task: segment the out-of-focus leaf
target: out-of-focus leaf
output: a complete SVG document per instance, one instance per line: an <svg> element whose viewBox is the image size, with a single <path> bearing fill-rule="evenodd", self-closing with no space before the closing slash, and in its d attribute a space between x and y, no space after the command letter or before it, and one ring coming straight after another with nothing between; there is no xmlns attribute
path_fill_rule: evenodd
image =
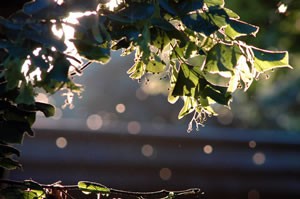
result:
<svg viewBox="0 0 300 199"><path fill-rule="evenodd" d="M12 59L8 61L5 67L6 67L5 78L7 81L6 88L9 90L11 90L17 87L19 83L20 80L26 80L21 72L22 63L23 65L24 61L18 59ZM11 53L13 53L12 51Z"/></svg>
<svg viewBox="0 0 300 199"><path fill-rule="evenodd" d="M1 140L7 143L20 144L22 143L25 132L30 133L28 134L33 135L34 133L31 128L29 124L25 122L7 121L0 121L0 130L1 128L0 140Z"/></svg>
<svg viewBox="0 0 300 199"><path fill-rule="evenodd" d="M31 1L25 4L24 3L23 11L27 14L32 16L37 19L51 19L61 17L61 18L65 17L67 13L64 7L58 5L55 1L51 0L34 0L36 1Z"/></svg>
<svg viewBox="0 0 300 199"><path fill-rule="evenodd" d="M225 3L224 0L204 0L204 3L208 5L209 7L212 6L219 6L223 7Z"/></svg>
<svg viewBox="0 0 300 199"><path fill-rule="evenodd" d="M162 8L170 14L174 16L175 15L177 15L177 10L171 5L169 0L159 0L159 4L161 8Z"/></svg>
<svg viewBox="0 0 300 199"><path fill-rule="evenodd" d="M73 40L74 43L80 55L84 57L89 60L101 63L102 64L106 64L110 59L110 50L109 48L101 47L101 45L91 44L85 41L79 40Z"/></svg>
<svg viewBox="0 0 300 199"><path fill-rule="evenodd" d="M9 145L0 144L0 157L4 157L10 155L15 155L20 156L20 154L19 150L18 150L15 148Z"/></svg>
<svg viewBox="0 0 300 199"><path fill-rule="evenodd" d="M13 170L19 168L21 168L22 167L20 163L19 162L7 157L0 157L0 167L4 168L8 170Z"/></svg>
<svg viewBox="0 0 300 199"><path fill-rule="evenodd" d="M33 86L30 84L25 84L27 85L23 85L20 90L20 93L16 99L16 102L19 104L25 104L29 105L34 104L35 100L34 98L35 94L34 89L33 91Z"/></svg>
<svg viewBox="0 0 300 199"><path fill-rule="evenodd" d="M254 56L254 66L258 72L264 72L273 69L283 67L293 68L289 65L289 61L288 54L286 51L269 51L252 47L252 49Z"/></svg>
<svg viewBox="0 0 300 199"><path fill-rule="evenodd" d="M190 12L193 11L200 9L203 7L203 0L190 0L188 1L182 1L178 3L178 8L180 15L182 15Z"/></svg>
<svg viewBox="0 0 300 199"><path fill-rule="evenodd" d="M135 23L138 21L149 19L154 13L154 4L142 3L130 3L130 4L127 8L123 9L119 12L114 12L114 13L107 16L109 18L116 21L124 23Z"/></svg>
<svg viewBox="0 0 300 199"><path fill-rule="evenodd" d="M36 1L32 1L25 4L23 9L26 14L30 14L30 15L34 14L38 12L40 12L48 7L53 4L55 4L55 2L51 0L34 0Z"/></svg>
<svg viewBox="0 0 300 199"><path fill-rule="evenodd" d="M43 112L43 114L47 117L49 117L54 116L55 112L55 107L53 105L39 102L36 102L35 105L36 109L42 112Z"/></svg>
<svg viewBox="0 0 300 199"><path fill-rule="evenodd" d="M0 189L0 195L4 197L4 199L22 199L24 198L23 191L18 188L12 187L8 187L6 188Z"/></svg>
<svg viewBox="0 0 300 199"><path fill-rule="evenodd" d="M28 105L24 104L20 105L19 106L20 109L25 111L32 112L40 111L46 116L44 117L49 117L54 116L55 112L55 107L53 105L45 103L40 102L36 102L33 104Z"/></svg>
<svg viewBox="0 0 300 199"><path fill-rule="evenodd" d="M98 183L91 182L85 181L79 181L78 183L78 187L82 192L93 193L109 194L110 193L110 189L105 186Z"/></svg>
<svg viewBox="0 0 300 199"><path fill-rule="evenodd" d="M26 31L23 31L24 37L32 41L37 42L42 45L50 49L54 46L56 50L63 53L67 48L66 44L64 43L62 39L60 39L56 36L55 36L50 27L44 24L32 24L31 26L30 24L30 29L26 29Z"/></svg>
<svg viewBox="0 0 300 199"><path fill-rule="evenodd" d="M91 11L95 11L97 7L98 4L103 2L106 0L100 0L102 1L96 0L88 0L90 1L82 0L76 0L76 2L73 1L75 0L64 0L64 2L68 8L69 13L70 12L74 12Z"/></svg>
<svg viewBox="0 0 300 199"><path fill-rule="evenodd" d="M68 82L69 80L69 75L68 77L69 69L70 65L71 65L69 61L62 56L58 56L54 61L53 63L53 67L49 73L47 74L47 78L60 82Z"/></svg>

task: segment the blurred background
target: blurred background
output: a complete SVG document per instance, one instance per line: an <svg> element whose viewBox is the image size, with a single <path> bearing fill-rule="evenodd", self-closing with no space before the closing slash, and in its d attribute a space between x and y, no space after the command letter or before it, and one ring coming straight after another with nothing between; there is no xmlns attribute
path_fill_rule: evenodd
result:
<svg viewBox="0 0 300 199"><path fill-rule="evenodd" d="M242 20L261 27L256 38L243 39L248 43L261 48L273 50L287 50L290 54L290 63L295 69L280 69L261 76L260 81L254 83L246 93L240 91L234 97L231 110L219 106L220 116L208 119L205 127L191 133L185 132L191 116L178 120L177 116L183 104L179 101L174 105L168 103L167 98L168 84L163 77L153 77L137 82L130 79L126 72L133 63L133 55L122 57L116 51L107 65L94 64L85 70L83 75L76 80L86 87L81 97L74 97L74 107L63 107L65 98L59 94L49 97L49 101L57 106L56 115L48 120L40 116L35 124L36 138L26 137L24 143L20 148L22 152L21 161L24 167L22 171L14 171L9 174L9 178L19 180L31 178L42 183L51 183L61 180L65 184L75 184L80 180L89 180L102 183L110 187L135 191L149 191L165 189L182 189L198 187L204 191L206 198L224 198L229 199L238 198L253 199L300 198L300 90L298 85L300 81L300 0L270 0L266 1L258 0L247 1L243 0L226 1L226 6L239 14Z"/></svg>

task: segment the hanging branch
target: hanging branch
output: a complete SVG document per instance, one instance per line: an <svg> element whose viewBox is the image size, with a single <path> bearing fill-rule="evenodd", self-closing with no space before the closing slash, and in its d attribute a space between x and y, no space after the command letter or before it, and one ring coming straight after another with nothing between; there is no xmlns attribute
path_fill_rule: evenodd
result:
<svg viewBox="0 0 300 199"><path fill-rule="evenodd" d="M0 192L4 197L8 194L12 194L12 189L14 194L19 194L19 198L21 192L22 198L30 199L36 198L40 199L52 197L54 196L59 199L77 199L71 193L78 195L78 193L89 194L95 194L103 197L108 199L111 198L118 198L129 199L133 198L142 199L169 199L192 198L204 199L204 192L197 188L192 188L184 190L175 191L163 190L151 192L138 192L126 191L112 188L108 188L101 184L92 182L82 181L78 182L78 185L62 185L60 181L52 184L40 184L34 181L30 180L20 181L4 180L0 180L0 184L3 188Z"/></svg>

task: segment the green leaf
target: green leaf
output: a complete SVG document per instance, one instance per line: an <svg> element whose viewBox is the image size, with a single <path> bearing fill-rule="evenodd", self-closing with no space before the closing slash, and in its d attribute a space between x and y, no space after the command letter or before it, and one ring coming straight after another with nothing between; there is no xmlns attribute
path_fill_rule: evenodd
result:
<svg viewBox="0 0 300 199"><path fill-rule="evenodd" d="M204 100L205 99L209 98L220 104L224 105L228 105L229 101L230 101L231 97L229 93L227 93L227 88L225 87L213 85L208 82L203 76L199 68L200 67L195 67L184 64L181 64L180 70L179 71L178 76L174 89L172 93L173 96L181 96L194 97L192 98L197 99L201 96ZM188 106L186 107L190 107L191 103L189 102ZM186 111L183 112L186 113Z"/></svg>
<svg viewBox="0 0 300 199"><path fill-rule="evenodd" d="M207 11L206 13L209 18L213 23L214 24L220 28L221 28L227 25L228 23L227 21L229 17L227 14L227 12L222 8L217 8L213 7L215 8L210 8L208 13Z"/></svg>
<svg viewBox="0 0 300 199"><path fill-rule="evenodd" d="M105 186L101 184L92 182L84 181L79 181L78 183L78 187L82 192L87 193L95 193L108 194L110 193L110 189Z"/></svg>
<svg viewBox="0 0 300 199"><path fill-rule="evenodd" d="M31 190L27 190L23 191L23 198L26 199L44 199L40 197L39 197L36 192L35 192Z"/></svg>
<svg viewBox="0 0 300 199"><path fill-rule="evenodd" d="M195 100L191 97L183 97L184 101L184 105L180 111L178 115L178 119L180 119L194 111L197 104L196 104Z"/></svg>
<svg viewBox="0 0 300 199"><path fill-rule="evenodd" d="M187 15L182 18L182 22L190 29L197 32L202 33L203 33L207 36L211 35L213 33L219 29L219 27L214 24L210 19L208 15L205 14L207 13L193 13Z"/></svg>
<svg viewBox="0 0 300 199"><path fill-rule="evenodd" d="M64 56L60 55L54 60L53 67L49 73L47 74L47 78L50 80L54 80L58 82L68 82L69 80L69 75L68 77L69 72L69 68L71 64L70 63Z"/></svg>
<svg viewBox="0 0 300 199"><path fill-rule="evenodd" d="M174 96L173 93L174 87L175 87L178 75L178 72L176 68L174 66L172 69L172 74L170 80L170 89L168 95L168 99L169 103L173 104L176 103L176 102L179 98L179 96Z"/></svg>
<svg viewBox="0 0 300 199"><path fill-rule="evenodd" d="M20 89L20 92L17 98L16 99L16 103L19 104L24 104L29 105L34 104L35 100L34 98L35 94L34 89L33 91L33 87L29 82L28 84L22 85Z"/></svg>
<svg viewBox="0 0 300 199"><path fill-rule="evenodd" d="M238 46L236 45L228 45L220 43L218 43L208 52L205 67L204 66L205 71L212 73L218 73L221 75L225 75L230 77L232 72L237 64L237 62L242 54L242 53Z"/></svg>
<svg viewBox="0 0 300 199"><path fill-rule="evenodd" d="M21 105L16 106L11 104L7 102L7 103L4 107L3 104L4 103L1 103L3 107L3 115L3 119L8 122L15 122L26 123L30 126L34 123L35 119L36 113L31 111L27 111L20 108ZM1 107L0 105L0 109L2 109ZM25 104L24 106L26 106Z"/></svg>
<svg viewBox="0 0 300 199"><path fill-rule="evenodd" d="M47 117L49 117L54 116L55 112L55 107L53 105L39 102L36 102L35 105L35 109L40 111L44 113L43 114Z"/></svg>
<svg viewBox="0 0 300 199"><path fill-rule="evenodd" d="M164 9L165 11L174 16L177 15L177 10L172 6L174 5L171 5L169 0L159 0L159 3L160 7Z"/></svg>
<svg viewBox="0 0 300 199"><path fill-rule="evenodd" d="M46 198L46 194L42 186L38 183L32 180L25 180L24 183L25 186L27 187L24 193L28 194L26 192L27 188L28 189L30 190L27 192L31 192L33 197L33 195L35 195L34 199L42 199Z"/></svg>
<svg viewBox="0 0 300 199"><path fill-rule="evenodd" d="M77 49L79 54L89 60L101 63L101 64L105 64L109 62L110 60L110 49L106 47L102 47L102 45L92 44L87 41L83 41L78 39L75 39L71 41L73 41Z"/></svg>
<svg viewBox="0 0 300 199"><path fill-rule="evenodd" d="M225 34L231 38L231 39L235 39L238 37L247 35L251 35L256 36L256 35L259 30L259 28L258 27L242 21L235 19L230 19L229 21L228 19L228 24L225 29Z"/></svg>
<svg viewBox="0 0 300 199"><path fill-rule="evenodd" d="M240 18L238 14L231 10L227 8L223 8L229 17L233 19L239 19Z"/></svg>
<svg viewBox="0 0 300 199"><path fill-rule="evenodd" d="M173 96L192 96L196 98L199 94L199 88L200 90L199 83L200 79L202 79L201 74L193 70L193 66L190 66L185 64L181 64L177 79L174 89L172 93Z"/></svg>
<svg viewBox="0 0 300 199"><path fill-rule="evenodd" d="M179 12L177 12L181 14L179 15L183 15L185 14L202 8L203 6L203 0L191 0L187 1L182 1L179 3L178 4L177 8Z"/></svg>
<svg viewBox="0 0 300 199"><path fill-rule="evenodd" d="M20 156L20 151L13 147L9 145L0 144L0 157L5 157L9 155L15 155Z"/></svg>
<svg viewBox="0 0 300 199"><path fill-rule="evenodd" d="M1 167L8 170L14 170L22 167L21 164L17 161L7 157L0 157L0 167Z"/></svg>
<svg viewBox="0 0 300 199"><path fill-rule="evenodd" d="M163 72L166 68L166 66L162 61L159 56L158 56L154 54L152 59L147 63L146 67L146 71L152 73L159 73Z"/></svg>
<svg viewBox="0 0 300 199"><path fill-rule="evenodd" d="M6 188L0 189L0 196L3 196L4 198L5 199L22 199L24 198L23 191L18 188L12 187L8 187Z"/></svg>
<svg viewBox="0 0 300 199"><path fill-rule="evenodd" d="M55 112L55 107L53 105L45 103L39 102L35 102L34 104L28 105L24 104L20 104L18 107L22 110L26 111L31 112L41 111L45 116L45 117L49 117L54 116Z"/></svg>
<svg viewBox="0 0 300 199"><path fill-rule="evenodd" d="M112 14L107 15L107 17L113 20L123 23L131 23L129 24L135 23L139 21L149 19L154 13L154 4L142 3L130 3L128 7L118 12L115 12Z"/></svg>
<svg viewBox="0 0 300 199"><path fill-rule="evenodd" d="M135 79L140 79L145 73L145 67L144 63L139 61L140 62L135 62L134 64L127 72L130 76L130 78Z"/></svg>
<svg viewBox="0 0 300 199"><path fill-rule="evenodd" d="M262 72L261 73L272 69L284 67L293 68L289 65L289 61L288 52L284 51L269 51L253 47L250 49L252 49L254 56L254 66L258 72Z"/></svg>
<svg viewBox="0 0 300 199"><path fill-rule="evenodd" d="M25 80L25 79L22 73L21 74L21 69L22 65L24 62L24 60L21 60L17 58L16 59L12 59L8 60L6 65L5 66L6 70L7 69L5 73L5 79L7 80L7 84L6 86L8 90L11 90L17 87L19 83L20 80ZM15 52L11 52L12 55Z"/></svg>
<svg viewBox="0 0 300 199"><path fill-rule="evenodd" d="M204 0L204 4L205 2L209 7L212 6L219 6L223 7L225 3L224 0Z"/></svg>

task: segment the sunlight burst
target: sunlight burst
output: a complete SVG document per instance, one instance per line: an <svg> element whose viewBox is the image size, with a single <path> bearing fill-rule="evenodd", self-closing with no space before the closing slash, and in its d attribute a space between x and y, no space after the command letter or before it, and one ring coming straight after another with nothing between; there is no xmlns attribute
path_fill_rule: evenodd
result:
<svg viewBox="0 0 300 199"><path fill-rule="evenodd" d="M123 2L123 0L110 0L110 2L105 4L106 7L111 11L112 11L117 7L119 7L117 6Z"/></svg>

